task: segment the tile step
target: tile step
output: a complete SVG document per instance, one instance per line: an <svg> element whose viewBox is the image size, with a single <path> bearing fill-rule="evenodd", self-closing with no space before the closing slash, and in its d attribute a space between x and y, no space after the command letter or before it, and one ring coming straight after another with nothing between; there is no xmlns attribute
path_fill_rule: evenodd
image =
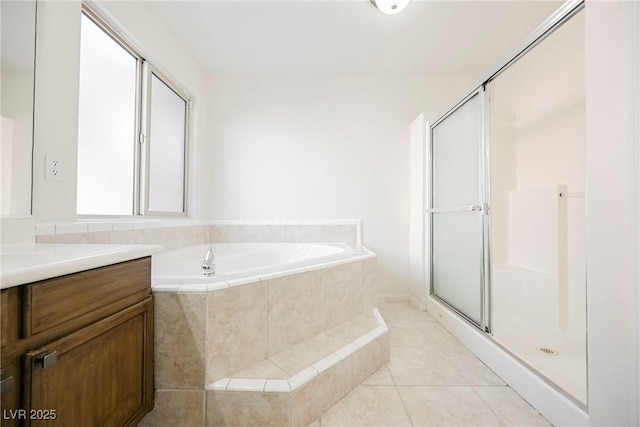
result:
<svg viewBox="0 0 640 427"><path fill-rule="evenodd" d="M376 307L370 313L366 313L275 355L253 366L238 372L232 376L218 380L207 387L206 396L206 426L241 426L306 427L390 360L389 329Z"/></svg>
<svg viewBox="0 0 640 427"><path fill-rule="evenodd" d="M340 325L293 346L264 360L210 384L206 389L218 391L290 392L300 388L314 378L340 362L368 344L388 333L388 328L378 309L374 308L369 312L359 315Z"/></svg>

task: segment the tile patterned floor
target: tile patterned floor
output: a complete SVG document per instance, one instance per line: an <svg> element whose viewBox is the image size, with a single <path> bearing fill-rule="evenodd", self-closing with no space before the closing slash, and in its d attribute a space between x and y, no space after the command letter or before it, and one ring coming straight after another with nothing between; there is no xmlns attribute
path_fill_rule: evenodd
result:
<svg viewBox="0 0 640 427"><path fill-rule="evenodd" d="M416 309L408 302L385 301L377 305L390 329L391 349L391 358L389 363L378 371L322 415L311 427L344 426L550 426L546 420L429 315Z"/></svg>

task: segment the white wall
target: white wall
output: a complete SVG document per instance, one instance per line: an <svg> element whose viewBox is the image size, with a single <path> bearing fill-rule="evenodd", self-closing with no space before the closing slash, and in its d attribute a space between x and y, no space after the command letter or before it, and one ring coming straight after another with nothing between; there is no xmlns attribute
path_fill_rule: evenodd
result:
<svg viewBox="0 0 640 427"><path fill-rule="evenodd" d="M385 294L406 294L409 275L409 125L421 111L442 111L464 94L470 80L461 78L417 77L394 78L351 76L347 77L305 78L220 78L212 80L209 94L211 99L210 121L212 146L206 160L210 169L209 213L217 219L343 219L354 218L363 220L363 243L379 255L379 292Z"/></svg>
<svg viewBox="0 0 640 427"><path fill-rule="evenodd" d="M517 182L518 188L527 188L561 184L567 185L567 192L585 192L584 178L585 138L585 104L583 99L582 101L564 110L554 111L552 115L534 123L528 123L525 127L517 127Z"/></svg>
<svg viewBox="0 0 640 427"><path fill-rule="evenodd" d="M71 221L75 219L76 201L76 183L80 25L81 2L76 0L59 1L43 0L38 3L38 16L34 151L34 192L33 213L36 220ZM194 97L194 107L192 141L206 141L206 120L201 119L207 115L206 97L207 75L201 67L173 37L171 32L157 16L149 2L103 2L96 5L109 22L162 71L174 79L189 93ZM64 163L64 181L49 181L44 179L44 153L60 154ZM191 174L189 178L190 187L194 187L200 171L195 160L199 147L198 143L191 145ZM194 197L189 200L189 212L196 217L201 210L199 198Z"/></svg>
<svg viewBox="0 0 640 427"><path fill-rule="evenodd" d="M640 426L638 365L640 357L638 345L639 322L638 245L639 240L638 219L639 185L638 176L640 128L640 2L610 2L588 1L586 11L587 102L586 107L587 129L586 169L587 203L587 294L588 312L589 402L590 424L595 425Z"/></svg>
<svg viewBox="0 0 640 427"><path fill-rule="evenodd" d="M33 184L33 214L36 219L73 220L75 216L76 174L79 62L80 24L81 1L40 1L37 7L36 72L34 123ZM61 156L64 166L64 181L45 181L45 153L51 153Z"/></svg>

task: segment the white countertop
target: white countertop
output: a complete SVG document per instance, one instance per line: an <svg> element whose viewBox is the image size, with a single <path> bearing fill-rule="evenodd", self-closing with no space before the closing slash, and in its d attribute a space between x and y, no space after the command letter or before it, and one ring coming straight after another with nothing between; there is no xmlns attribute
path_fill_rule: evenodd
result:
<svg viewBox="0 0 640 427"><path fill-rule="evenodd" d="M143 257L162 251L163 247L159 245L92 244L21 244L17 245L0 245L0 289L2 289L42 280Z"/></svg>

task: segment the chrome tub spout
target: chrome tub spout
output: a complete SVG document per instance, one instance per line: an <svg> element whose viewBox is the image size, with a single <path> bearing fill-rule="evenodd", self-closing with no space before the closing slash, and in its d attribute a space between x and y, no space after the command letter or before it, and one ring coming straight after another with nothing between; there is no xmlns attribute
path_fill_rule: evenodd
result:
<svg viewBox="0 0 640 427"><path fill-rule="evenodd" d="M211 244L207 250L204 260L201 266L201 269L203 273L203 276L211 276L215 274L215 249Z"/></svg>

